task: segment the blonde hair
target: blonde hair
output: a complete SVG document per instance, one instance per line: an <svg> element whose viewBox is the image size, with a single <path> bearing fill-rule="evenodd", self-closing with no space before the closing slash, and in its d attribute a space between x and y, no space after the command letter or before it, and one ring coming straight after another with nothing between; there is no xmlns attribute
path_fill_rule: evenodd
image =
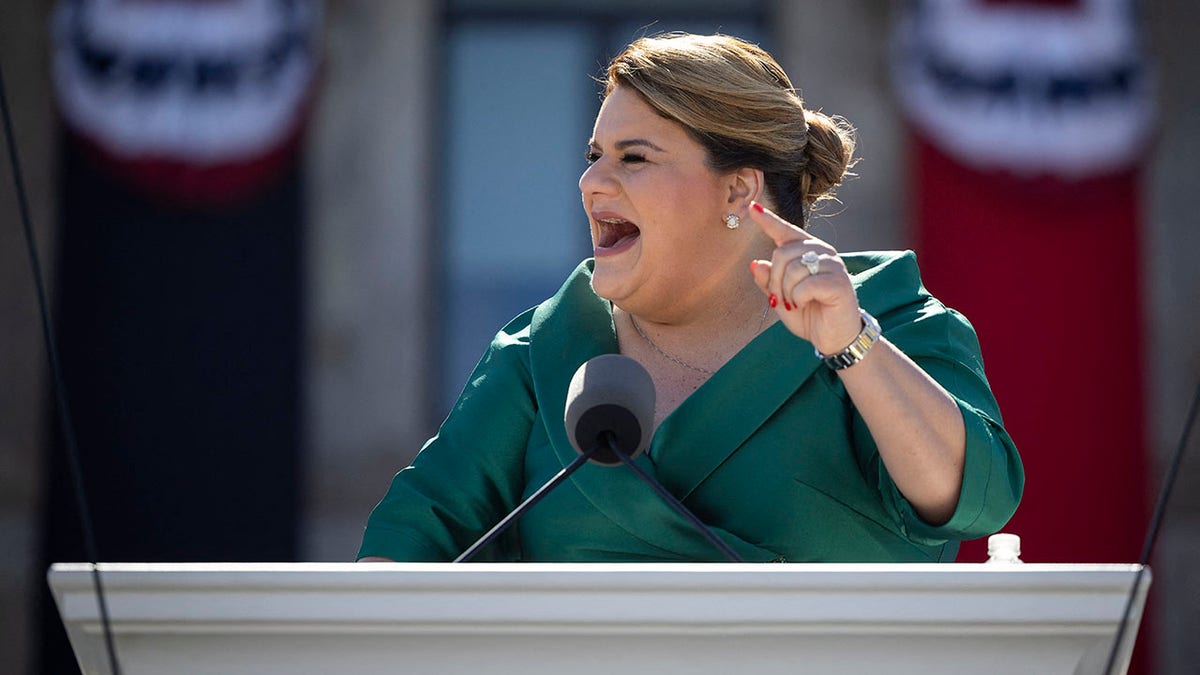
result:
<svg viewBox="0 0 1200 675"><path fill-rule="evenodd" d="M709 166L720 173L748 167L764 171L766 192L780 216L805 227L810 206L834 197L834 191L854 162L854 128L843 118L804 109L803 102L784 71L770 55L756 45L731 36L669 33L635 40L607 66L605 97L619 85L632 88L663 117L678 122L707 150Z"/></svg>

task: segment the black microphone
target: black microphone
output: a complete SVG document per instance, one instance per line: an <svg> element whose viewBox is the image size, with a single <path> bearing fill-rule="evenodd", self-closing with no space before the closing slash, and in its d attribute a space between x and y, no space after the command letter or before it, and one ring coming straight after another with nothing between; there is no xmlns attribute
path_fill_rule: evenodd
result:
<svg viewBox="0 0 1200 675"><path fill-rule="evenodd" d="M649 444L653 423L655 392L651 377L637 360L618 354L608 354L588 360L574 375L568 393L565 422L571 445L583 456L591 456L594 463L614 466L623 464L659 495L661 499L687 520L732 562L745 561L673 495L633 461Z"/></svg>
<svg viewBox="0 0 1200 675"><path fill-rule="evenodd" d="M631 458L637 457L650 442L656 397L653 381L645 369L634 359L618 354L605 354L586 361L575 373L568 389L564 423L572 447L581 454L593 452L592 461L605 466L619 466L624 462L610 448L605 436L611 435L613 442Z"/></svg>
<svg viewBox="0 0 1200 675"><path fill-rule="evenodd" d="M607 354L592 358L578 368L568 388L565 416L566 430L571 444L581 455L560 471L460 555L452 562L467 562L503 532L522 515L589 460L608 467L621 464L621 459L598 441L607 436L619 438L622 445L635 455L640 453L649 441L653 418L655 395L653 383L648 374L636 361L617 354Z"/></svg>
<svg viewBox="0 0 1200 675"><path fill-rule="evenodd" d="M668 491L633 462L649 443L653 426L655 392L652 378L637 361L619 354L606 354L589 359L575 372L568 389L564 422L569 441L580 456L565 467L459 556L454 562L466 562L509 527L517 519L586 462L590 461L605 466L626 465L674 509L686 518L730 560L737 562L744 561Z"/></svg>

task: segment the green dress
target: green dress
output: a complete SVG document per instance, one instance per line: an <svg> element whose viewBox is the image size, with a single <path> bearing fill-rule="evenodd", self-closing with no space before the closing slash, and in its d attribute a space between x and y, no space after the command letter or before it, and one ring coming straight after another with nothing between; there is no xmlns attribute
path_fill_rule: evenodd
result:
<svg viewBox="0 0 1200 675"><path fill-rule="evenodd" d="M891 481L867 427L836 376L815 357L812 346L777 322L748 344L661 423L647 452L636 460L747 561L832 562L953 561L960 540L982 537L1001 528L1013 514L1023 489L1024 470L986 381L976 335L967 320L929 295L922 286L912 252L844 254L861 305L879 319L885 336L954 396L967 428L964 478L958 505L949 522L935 527L921 520ZM400 471L368 520L358 557L380 556L402 561L446 561L454 558L576 456L562 423L566 394L573 372L590 357L619 350L610 305L591 291L591 260L581 263L555 296L517 317L496 336L437 435L428 441L410 467ZM626 468L588 464L535 506L475 560L512 561L721 561L722 554Z"/></svg>

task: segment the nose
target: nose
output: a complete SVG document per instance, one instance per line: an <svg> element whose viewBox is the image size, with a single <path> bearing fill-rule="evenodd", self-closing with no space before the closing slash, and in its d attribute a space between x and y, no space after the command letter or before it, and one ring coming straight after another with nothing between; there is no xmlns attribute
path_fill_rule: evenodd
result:
<svg viewBox="0 0 1200 675"><path fill-rule="evenodd" d="M579 188L583 196L606 194L612 195L617 189L616 183L606 166L606 158L602 157L593 162L584 170L579 180Z"/></svg>

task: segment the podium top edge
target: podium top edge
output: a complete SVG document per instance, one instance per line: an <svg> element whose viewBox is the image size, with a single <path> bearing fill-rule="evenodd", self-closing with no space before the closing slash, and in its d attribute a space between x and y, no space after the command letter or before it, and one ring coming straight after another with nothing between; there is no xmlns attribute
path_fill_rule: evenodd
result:
<svg viewBox="0 0 1200 675"><path fill-rule="evenodd" d="M1041 586L1126 584L1142 567L1135 564L1018 564L944 563L867 564L857 563L821 564L633 563L309 563L100 563L96 566L106 587L115 590L128 586L184 585L202 587L213 585L277 588L319 586L340 588L439 585L487 587L498 584L591 585L686 587L715 584L733 587L830 585L848 587L884 584L895 587L924 587L932 585L1006 585L1018 580L1020 584ZM92 585L92 565L88 563L55 563L46 574L51 585L61 588ZM1143 575L1150 582L1149 567Z"/></svg>
<svg viewBox="0 0 1200 675"><path fill-rule="evenodd" d="M458 563L394 562L100 562L95 565L103 573L154 572L210 572L227 571L266 572L293 572L396 571L433 573L437 572L558 573L641 573L652 572L675 573L685 572L696 573L730 572L849 573L901 572L908 573L942 572L954 574L965 573L1022 572L1078 572L1083 571L1136 572L1143 566L1133 563L1031 563L1009 564L959 563ZM93 564L85 562L58 562L51 565L50 570L64 572L91 571Z"/></svg>

